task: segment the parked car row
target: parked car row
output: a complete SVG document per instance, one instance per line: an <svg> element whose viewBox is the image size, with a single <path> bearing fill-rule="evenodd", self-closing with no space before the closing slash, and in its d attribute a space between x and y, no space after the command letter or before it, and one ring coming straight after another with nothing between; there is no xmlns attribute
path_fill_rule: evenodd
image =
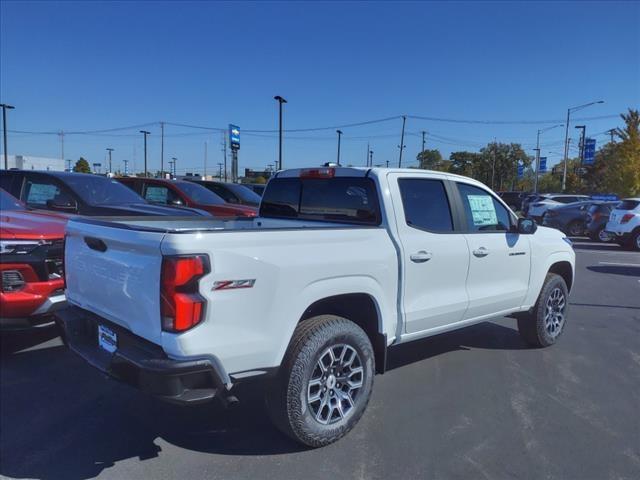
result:
<svg viewBox="0 0 640 480"><path fill-rule="evenodd" d="M63 242L66 222L80 216L95 217L169 217L173 218L212 216L223 218L256 217L260 197L251 190L239 185L224 184L220 182L191 182L137 177L115 178L80 173L10 170L0 172L0 268L2 279L0 294L0 329L21 329L51 323L51 313L65 304L63 260ZM214 191L232 191L236 197L228 203Z"/></svg>

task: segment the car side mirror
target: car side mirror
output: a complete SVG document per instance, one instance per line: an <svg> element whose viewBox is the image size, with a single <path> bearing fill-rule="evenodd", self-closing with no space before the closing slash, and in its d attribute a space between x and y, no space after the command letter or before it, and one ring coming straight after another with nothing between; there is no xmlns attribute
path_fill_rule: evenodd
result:
<svg viewBox="0 0 640 480"><path fill-rule="evenodd" d="M52 200L47 200L46 205L48 209L59 211L68 212L75 212L77 208L77 203L73 200L66 201L66 202L58 200L50 199Z"/></svg>
<svg viewBox="0 0 640 480"><path fill-rule="evenodd" d="M522 234L533 234L537 230L537 226L536 222L532 219L528 218L519 218L517 226L517 233Z"/></svg>

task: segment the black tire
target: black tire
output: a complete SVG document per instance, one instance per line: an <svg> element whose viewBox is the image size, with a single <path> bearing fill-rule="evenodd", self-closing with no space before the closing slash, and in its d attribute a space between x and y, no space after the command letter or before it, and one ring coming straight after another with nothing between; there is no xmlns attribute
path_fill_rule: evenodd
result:
<svg viewBox="0 0 640 480"><path fill-rule="evenodd" d="M371 395L375 370L374 352L368 336L358 325L346 319L331 315L322 315L301 322L295 330L278 375L267 395L267 405L270 416L277 427L294 440L311 447L320 447L334 442L348 433L357 423L365 411ZM351 362L362 367L361 377L354 373L355 383L361 380L362 386L351 395L352 390L350 386L344 383L340 386L340 376L345 373L338 368L334 373L324 373L319 364L322 359L326 359L330 348L336 353L345 345L351 348L344 351L357 353L357 358ZM309 399L311 387L310 383L314 378L322 384L314 394L323 397L315 403L309 403ZM352 406L348 405L348 400L337 400L343 398L345 388L349 389L348 393ZM328 419L326 424L317 419L318 411L321 418L326 411ZM337 410L340 418L332 417ZM319 379L315 378L319 372L323 376ZM342 410L348 408L343 415Z"/></svg>
<svg viewBox="0 0 640 480"><path fill-rule="evenodd" d="M640 251L640 229L639 229L633 233L632 234L631 240L629 243L631 249L636 251Z"/></svg>
<svg viewBox="0 0 640 480"><path fill-rule="evenodd" d="M610 235L606 236L606 240L602 238L602 234L605 230L604 226L600 226L597 230L589 234L590 239L596 242L605 243L612 243L614 238Z"/></svg>
<svg viewBox="0 0 640 480"><path fill-rule="evenodd" d="M519 316L517 321L519 333L524 341L529 345L536 348L547 347L555 343L565 330L568 310L568 288L563 278L559 275L552 273L548 273L538 298L534 307L527 313ZM561 311L562 315L562 319L559 325L557 325L557 314L554 309L554 300L551 295L558 296L558 290L563 300L563 305ZM552 308L549 319L547 317L547 308Z"/></svg>
<svg viewBox="0 0 640 480"><path fill-rule="evenodd" d="M584 233L584 227L581 221L572 221L567 227L567 234L570 236L582 236Z"/></svg>

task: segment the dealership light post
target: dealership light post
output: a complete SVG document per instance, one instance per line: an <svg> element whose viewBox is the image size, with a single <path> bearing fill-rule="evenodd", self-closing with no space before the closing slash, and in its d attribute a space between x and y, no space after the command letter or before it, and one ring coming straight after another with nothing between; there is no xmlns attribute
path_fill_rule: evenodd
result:
<svg viewBox="0 0 640 480"><path fill-rule="evenodd" d="M172 177L175 178L177 177L177 159L176 157L172 157L172 169L173 169L172 173Z"/></svg>
<svg viewBox="0 0 640 480"><path fill-rule="evenodd" d="M562 192L566 191L566 183L568 163L569 145L569 139L568 135L570 120L570 115L571 113L588 107L592 105L605 103L603 100L600 100L573 107L567 108L567 114L565 128L564 156L564 161L562 185Z"/></svg>
<svg viewBox="0 0 640 480"><path fill-rule="evenodd" d="M534 185L534 193L538 193L538 185L540 165L540 135L545 132L559 127L564 126L564 124L558 124L546 128L537 130L537 138L535 152L536 150L536 171Z"/></svg>
<svg viewBox="0 0 640 480"><path fill-rule="evenodd" d="M0 107L2 107L3 127L3 136L4 158L4 166L5 170L8 170L8 163L7 140L7 129L6 110L10 110L16 107L6 104L0 104Z"/></svg>
<svg viewBox="0 0 640 480"><path fill-rule="evenodd" d="M107 152L108 150L109 160L109 173L112 173L112 152L115 150L112 148L106 148Z"/></svg>
<svg viewBox="0 0 640 480"><path fill-rule="evenodd" d="M143 134L144 138L144 176L148 178L147 159L147 137L150 133L149 131L143 130L138 131Z"/></svg>
<svg viewBox="0 0 640 480"><path fill-rule="evenodd" d="M337 164L340 165L340 155L341 139L342 131L338 129L336 132L338 136L337 153Z"/></svg>
<svg viewBox="0 0 640 480"><path fill-rule="evenodd" d="M278 95L273 98L279 102L279 151L278 170L282 170L282 153L283 131L283 104L288 102L284 98Z"/></svg>

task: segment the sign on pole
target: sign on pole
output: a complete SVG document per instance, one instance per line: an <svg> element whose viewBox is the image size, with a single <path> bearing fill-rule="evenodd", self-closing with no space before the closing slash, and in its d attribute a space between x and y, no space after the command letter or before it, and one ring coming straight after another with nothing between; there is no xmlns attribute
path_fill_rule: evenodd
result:
<svg viewBox="0 0 640 480"><path fill-rule="evenodd" d="M519 163L517 167L517 174L518 178L522 178L524 174L524 165Z"/></svg>
<svg viewBox="0 0 640 480"><path fill-rule="evenodd" d="M539 164L540 169L539 173L546 173L547 171L547 157L540 157L540 166Z"/></svg>
<svg viewBox="0 0 640 480"><path fill-rule="evenodd" d="M237 126L232 124L229 124L229 132L230 146L232 150L239 150L240 148L240 127Z"/></svg>
<svg viewBox="0 0 640 480"><path fill-rule="evenodd" d="M586 138L584 145L584 165L593 165L594 161L596 146L596 139L590 138Z"/></svg>

